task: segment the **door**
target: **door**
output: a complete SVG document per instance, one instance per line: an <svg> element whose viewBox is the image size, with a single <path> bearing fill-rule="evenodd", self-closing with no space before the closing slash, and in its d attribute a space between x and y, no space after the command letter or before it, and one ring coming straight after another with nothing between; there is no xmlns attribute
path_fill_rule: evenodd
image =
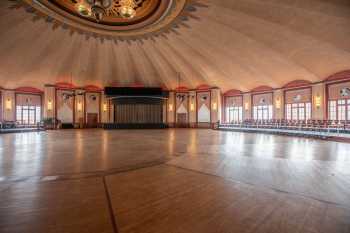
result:
<svg viewBox="0 0 350 233"><path fill-rule="evenodd" d="M185 113L178 113L177 116L177 127L188 127L187 114Z"/></svg>
<svg viewBox="0 0 350 233"><path fill-rule="evenodd" d="M97 128L98 124L98 114L96 113L88 113L87 116L87 127L90 128Z"/></svg>

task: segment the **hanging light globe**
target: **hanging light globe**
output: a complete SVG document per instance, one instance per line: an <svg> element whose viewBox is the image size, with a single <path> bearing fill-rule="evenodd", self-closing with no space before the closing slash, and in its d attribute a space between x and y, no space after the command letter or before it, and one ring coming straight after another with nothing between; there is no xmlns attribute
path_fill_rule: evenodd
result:
<svg viewBox="0 0 350 233"><path fill-rule="evenodd" d="M136 10L134 9L136 6L134 0L120 0L120 2L119 13L121 17L128 19L134 18L136 15Z"/></svg>

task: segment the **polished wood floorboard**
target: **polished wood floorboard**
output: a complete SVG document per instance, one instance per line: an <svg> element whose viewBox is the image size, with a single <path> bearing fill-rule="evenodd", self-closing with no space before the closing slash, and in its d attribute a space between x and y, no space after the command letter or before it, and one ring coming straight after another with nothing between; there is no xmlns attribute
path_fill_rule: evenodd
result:
<svg viewBox="0 0 350 233"><path fill-rule="evenodd" d="M81 232L96 233L133 232L168 233L220 233L247 232L273 233L277 232L336 233L350 233L350 144L271 135L251 134L206 130L170 129L172 130L126 130L114 131L92 130L72 130L0 135L0 233L77 233Z"/></svg>
<svg viewBox="0 0 350 233"><path fill-rule="evenodd" d="M12 184L5 189L1 190L0 201L0 233L69 233L73 232L90 233L113 233L108 207L101 178L93 178L91 179L77 180L35 183L31 182L16 182Z"/></svg>
<svg viewBox="0 0 350 233"><path fill-rule="evenodd" d="M344 233L350 231L350 210L329 204L302 197L244 184L232 182L216 177L164 165L156 167L126 173L109 176L108 181L120 233L132 233L136 232L153 233L179 233L198 232L202 233L221 232L263 233L273 232L294 233L298 232L309 233L319 232L326 233Z"/></svg>

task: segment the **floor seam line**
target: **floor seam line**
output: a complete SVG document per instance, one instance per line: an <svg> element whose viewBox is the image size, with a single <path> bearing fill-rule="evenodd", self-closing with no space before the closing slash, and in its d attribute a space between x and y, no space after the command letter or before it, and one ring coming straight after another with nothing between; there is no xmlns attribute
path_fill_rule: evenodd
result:
<svg viewBox="0 0 350 233"><path fill-rule="evenodd" d="M116 216L114 212L112 203L110 195L107 184L106 180L106 176L103 176L102 179L104 188L107 201L108 208L110 217L112 222L113 232L115 233L119 233L116 221Z"/></svg>
<svg viewBox="0 0 350 233"><path fill-rule="evenodd" d="M202 171L195 170L190 168L185 168L177 165L169 164L165 163L164 165L181 169L188 171L197 173L218 178L234 183L239 183L259 188L264 188L270 190L272 190L279 193L284 193L288 195L292 195L310 199L316 201L323 202L321 203L337 206L350 210L350 206L333 202L323 200L306 195L282 190L268 186L264 186L258 185L251 183L237 180L230 178L224 177L219 175L207 173Z"/></svg>

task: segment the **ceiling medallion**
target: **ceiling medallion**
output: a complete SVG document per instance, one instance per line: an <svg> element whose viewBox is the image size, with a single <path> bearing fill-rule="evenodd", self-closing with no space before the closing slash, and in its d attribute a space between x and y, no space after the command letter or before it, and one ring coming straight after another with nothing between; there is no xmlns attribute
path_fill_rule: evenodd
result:
<svg viewBox="0 0 350 233"><path fill-rule="evenodd" d="M43 19L48 23L51 23L53 29L60 27L64 29L69 29L71 34L77 33L81 34L85 34L87 39L91 37L104 39L121 40L139 40L151 38L165 33L174 32L181 26L189 27L185 22L190 19L199 19L194 15L198 7L208 7L200 1L202 0L8 0L13 2L13 9L24 7L27 12L34 14L34 20Z"/></svg>

